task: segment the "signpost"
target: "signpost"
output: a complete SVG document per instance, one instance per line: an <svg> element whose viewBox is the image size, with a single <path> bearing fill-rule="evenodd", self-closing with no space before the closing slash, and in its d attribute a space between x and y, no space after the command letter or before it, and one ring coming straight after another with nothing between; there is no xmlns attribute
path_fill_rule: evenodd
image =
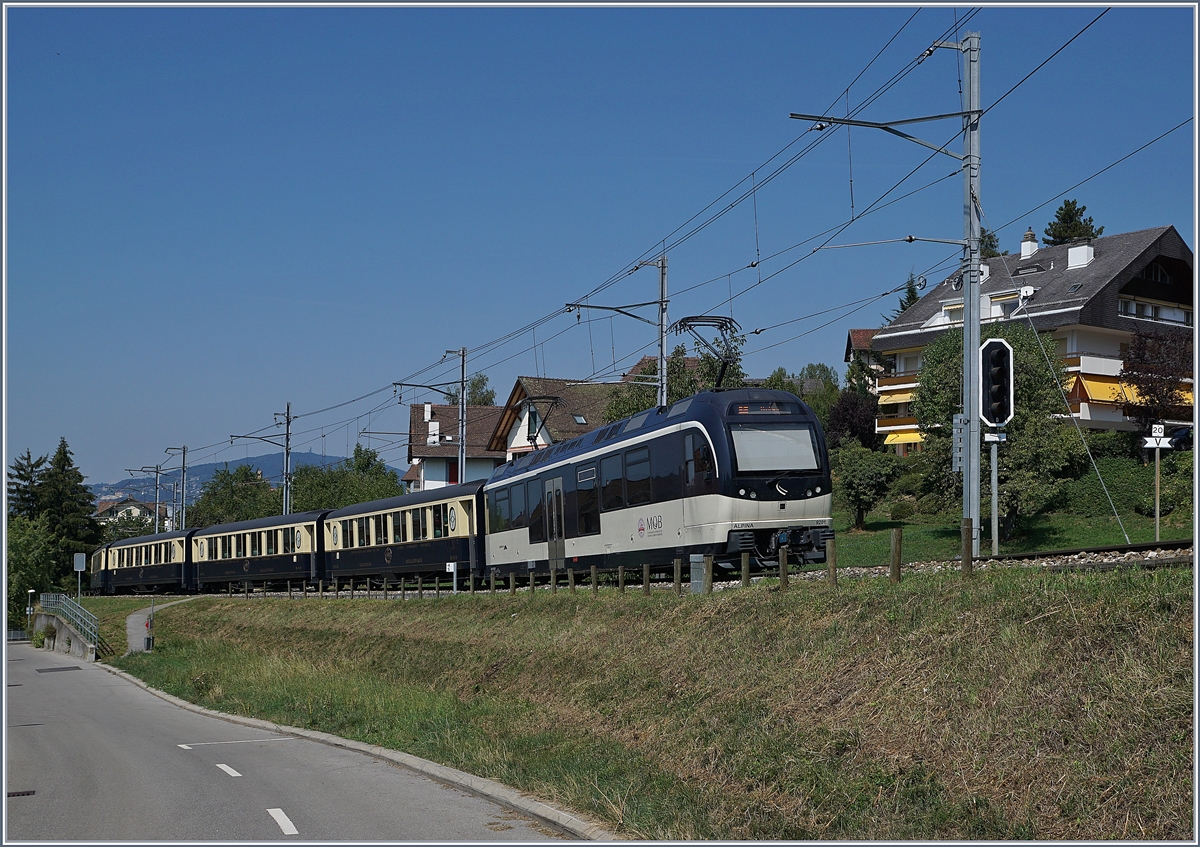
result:
<svg viewBox="0 0 1200 847"><path fill-rule="evenodd" d="M457 595L457 562L453 562L445 564L446 572L453 574L453 588L452 593Z"/></svg>
<svg viewBox="0 0 1200 847"><path fill-rule="evenodd" d="M80 591L81 573L86 570L87 564L87 553L74 553L74 569L77 574L77 604L80 599Z"/></svg>
<svg viewBox="0 0 1200 847"><path fill-rule="evenodd" d="M1171 439L1165 437L1165 424L1152 424L1150 437L1143 437L1143 447L1148 449L1152 447L1155 451L1155 542L1160 541L1160 457L1162 449L1172 449Z"/></svg>

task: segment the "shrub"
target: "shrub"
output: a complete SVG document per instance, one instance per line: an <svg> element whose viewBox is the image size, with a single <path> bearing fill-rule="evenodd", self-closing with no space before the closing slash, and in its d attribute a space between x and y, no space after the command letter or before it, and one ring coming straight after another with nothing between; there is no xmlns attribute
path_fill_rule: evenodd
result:
<svg viewBox="0 0 1200 847"><path fill-rule="evenodd" d="M905 498L894 503L890 511L890 517L892 521L904 521L913 517L917 512L917 508L913 499Z"/></svg>

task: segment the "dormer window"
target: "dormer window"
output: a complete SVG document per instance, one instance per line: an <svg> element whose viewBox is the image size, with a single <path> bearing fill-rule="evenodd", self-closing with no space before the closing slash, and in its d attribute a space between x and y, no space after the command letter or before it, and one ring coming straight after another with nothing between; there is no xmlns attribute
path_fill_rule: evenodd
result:
<svg viewBox="0 0 1200 847"><path fill-rule="evenodd" d="M956 304L947 304L943 306L943 313L948 321L953 322L962 322L963 318L963 313L964 307L962 303Z"/></svg>

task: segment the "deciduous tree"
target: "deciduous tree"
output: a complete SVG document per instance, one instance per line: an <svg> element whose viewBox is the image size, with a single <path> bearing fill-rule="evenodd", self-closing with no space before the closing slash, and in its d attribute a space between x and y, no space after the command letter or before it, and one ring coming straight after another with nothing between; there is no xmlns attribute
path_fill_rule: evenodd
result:
<svg viewBox="0 0 1200 847"><path fill-rule="evenodd" d="M835 475L833 483L835 493L852 512L854 529L864 529L866 515L886 494L893 480L899 475L900 467L897 457L892 454L870 450L853 441L849 441L832 453L833 468Z"/></svg>
<svg viewBox="0 0 1200 847"><path fill-rule="evenodd" d="M1143 431L1149 432L1151 424L1173 419L1190 419L1192 410L1185 404L1184 380L1192 377L1193 342L1190 334L1168 332L1154 327L1146 327L1137 331L1132 335L1120 374L1121 383L1133 389L1134 401L1124 406L1124 414L1137 420Z"/></svg>
<svg viewBox="0 0 1200 847"><path fill-rule="evenodd" d="M7 524L7 610L10 621L24 621L29 588L39 593L51 590L55 584L54 561L57 540L49 528L49 522L45 516L30 518L23 515L9 516Z"/></svg>
<svg viewBox="0 0 1200 847"><path fill-rule="evenodd" d="M495 391L488 387L489 379L486 374L479 373L467 378L467 406L490 406L495 404ZM445 401L449 405L457 405L459 401L459 387L455 385L444 392Z"/></svg>
<svg viewBox="0 0 1200 847"><path fill-rule="evenodd" d="M354 450L354 454L343 463L326 466L301 466L293 475L293 509L297 512L319 509L331 509L405 494L405 486L397 472L384 464L378 457L378 452L358 444Z"/></svg>
<svg viewBox="0 0 1200 847"><path fill-rule="evenodd" d="M202 485L200 493L195 502L188 509L188 528L202 528L218 524L230 523L267 517L282 514L282 491L273 488L267 480L262 479L259 472L249 465L243 464L230 471L227 467L217 470L209 480Z"/></svg>

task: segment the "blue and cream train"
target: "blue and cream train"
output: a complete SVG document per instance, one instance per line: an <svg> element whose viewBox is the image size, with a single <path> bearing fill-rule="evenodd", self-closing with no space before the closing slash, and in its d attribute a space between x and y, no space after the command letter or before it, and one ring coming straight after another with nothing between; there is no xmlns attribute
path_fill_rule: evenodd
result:
<svg viewBox="0 0 1200 847"><path fill-rule="evenodd" d="M212 591L243 583L336 585L447 574L448 564L458 577L579 571L648 565L660 571L693 554L711 554L719 566L732 567L746 551L757 564L777 562L782 548L792 562L823 563L832 533L830 469L824 435L812 410L793 394L765 389L731 389L700 393L667 406L649 410L553 446L525 454L496 469L489 479L350 506L127 539L102 546L91 557L91 587L96 593Z"/></svg>

